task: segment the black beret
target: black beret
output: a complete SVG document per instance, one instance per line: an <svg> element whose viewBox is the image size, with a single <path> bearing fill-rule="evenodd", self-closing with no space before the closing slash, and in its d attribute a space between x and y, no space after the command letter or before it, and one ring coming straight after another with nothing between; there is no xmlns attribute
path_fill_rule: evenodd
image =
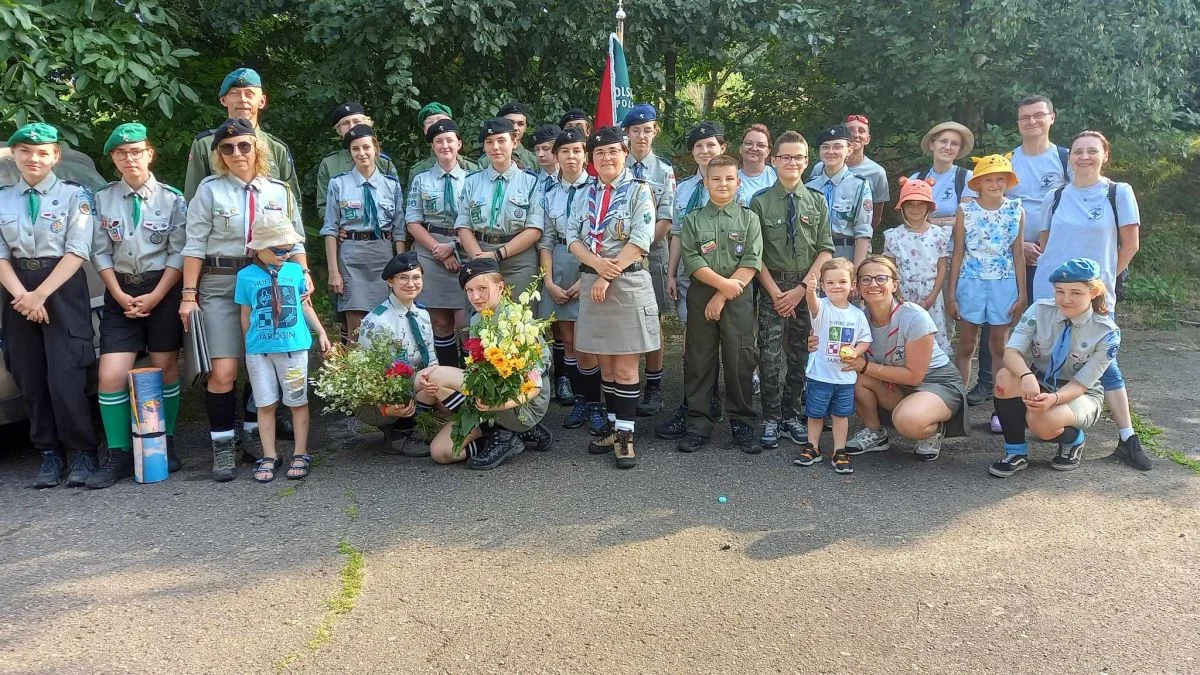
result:
<svg viewBox="0 0 1200 675"><path fill-rule="evenodd" d="M421 265L417 253L413 251L397 254L387 263L381 275L383 280L387 281L397 274L417 269L421 269Z"/></svg>
<svg viewBox="0 0 1200 675"><path fill-rule="evenodd" d="M346 117L357 114L365 114L365 110L360 103L353 101L349 101L337 106L331 111L329 116L331 124L335 126L339 122Z"/></svg>
<svg viewBox="0 0 1200 675"><path fill-rule="evenodd" d="M575 143L587 143L582 131L576 127L568 127L558 134L553 145L553 149L556 153L563 145Z"/></svg>
<svg viewBox="0 0 1200 675"><path fill-rule="evenodd" d="M559 124L560 127L566 127L568 122L575 121L588 121L588 116L581 108L572 108L565 113L560 119Z"/></svg>
<svg viewBox="0 0 1200 675"><path fill-rule="evenodd" d="M607 126L597 129L589 135L586 144L586 149L589 154L599 147L615 144L622 144L626 141L622 130L613 126Z"/></svg>
<svg viewBox="0 0 1200 675"><path fill-rule="evenodd" d="M528 117L528 113L524 104L518 101L511 101L501 106L497 113L497 117L503 117L509 114L519 114Z"/></svg>
<svg viewBox="0 0 1200 675"><path fill-rule="evenodd" d="M256 135L255 129L252 123L247 119L228 119L219 125L216 129L211 142L210 149L216 149L220 142L228 138L246 135Z"/></svg>
<svg viewBox="0 0 1200 675"><path fill-rule="evenodd" d="M458 128L455 122L451 119L443 119L431 125L425 134L426 141L431 143L438 136L444 133L454 133L458 135Z"/></svg>
<svg viewBox="0 0 1200 675"><path fill-rule="evenodd" d="M493 273L500 273L498 262L493 258L484 257L472 259L461 266L459 271L458 278L459 284L461 289L465 289L466 284L473 278L482 274Z"/></svg>
<svg viewBox="0 0 1200 675"><path fill-rule="evenodd" d="M482 126L479 137L479 142L483 142L488 136L514 132L516 128L512 121L502 117L498 117L485 121Z"/></svg>
<svg viewBox="0 0 1200 675"><path fill-rule="evenodd" d="M836 140L844 140L848 142L853 141L845 126L839 125L825 129L818 133L816 138L813 144L818 148L824 143Z"/></svg>
<svg viewBox="0 0 1200 675"><path fill-rule="evenodd" d="M559 126L553 125L541 125L532 133L532 145L537 145L555 140L562 130Z"/></svg>
<svg viewBox="0 0 1200 675"><path fill-rule="evenodd" d="M718 138L723 139L724 135L724 131L720 124L710 121L702 121L689 131L686 138L686 148L690 152L698 141L708 138Z"/></svg>
<svg viewBox="0 0 1200 675"><path fill-rule="evenodd" d="M352 127L343 137L342 145L344 149L348 149L354 140L362 138L371 137L375 136L373 128L370 125L360 124Z"/></svg>

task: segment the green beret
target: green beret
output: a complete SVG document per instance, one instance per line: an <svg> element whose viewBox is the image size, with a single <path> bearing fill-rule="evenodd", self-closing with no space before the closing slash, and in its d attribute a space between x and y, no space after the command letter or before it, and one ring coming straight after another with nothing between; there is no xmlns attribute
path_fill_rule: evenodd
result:
<svg viewBox="0 0 1200 675"><path fill-rule="evenodd" d="M451 109L447 106L439 102L434 101L427 104L418 112L417 117L418 124L423 124L428 117L435 114L442 114L448 117L453 117Z"/></svg>
<svg viewBox="0 0 1200 675"><path fill-rule="evenodd" d="M145 126L140 123L134 122L122 124L115 128L105 143L103 150L105 154L111 153L114 148L120 145L130 143L134 143L147 140L147 131Z"/></svg>
<svg viewBox="0 0 1200 675"><path fill-rule="evenodd" d="M219 96L225 96L231 88L238 87L251 87L262 88L262 81L260 76L255 70L248 68L239 68L228 74L224 79L219 90Z"/></svg>
<svg viewBox="0 0 1200 675"><path fill-rule="evenodd" d="M58 133L56 128L48 124L39 122L26 124L18 129L7 141L7 145L11 147L19 143L32 145L53 144L58 143Z"/></svg>

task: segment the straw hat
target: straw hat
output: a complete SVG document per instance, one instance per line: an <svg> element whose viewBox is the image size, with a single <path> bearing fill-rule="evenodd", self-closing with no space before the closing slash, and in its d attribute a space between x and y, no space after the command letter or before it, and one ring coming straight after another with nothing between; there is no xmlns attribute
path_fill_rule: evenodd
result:
<svg viewBox="0 0 1200 675"><path fill-rule="evenodd" d="M258 220L253 227L251 240L247 247L257 251L272 248L292 247L303 239L300 234L296 232L290 219L279 213L271 213Z"/></svg>
<svg viewBox="0 0 1200 675"><path fill-rule="evenodd" d="M973 132L964 125L951 121L946 121L935 126L925 134L921 141L921 147L924 153L932 155L932 142L944 131L956 131L962 139L962 144L955 159L961 159L969 155L973 148L975 140Z"/></svg>
<svg viewBox="0 0 1200 675"><path fill-rule="evenodd" d="M1007 182L1006 191L1016 186L1019 181L1013 169L1010 159L1011 153L1004 155L991 155L983 157L973 157L974 166L972 178L968 182L968 186L973 190L978 191L980 178L987 175L1001 173L1006 174Z"/></svg>

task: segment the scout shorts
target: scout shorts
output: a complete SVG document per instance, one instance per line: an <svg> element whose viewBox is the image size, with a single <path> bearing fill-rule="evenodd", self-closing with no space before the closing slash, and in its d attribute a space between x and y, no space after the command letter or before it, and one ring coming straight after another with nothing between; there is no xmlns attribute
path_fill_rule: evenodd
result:
<svg viewBox="0 0 1200 675"><path fill-rule="evenodd" d="M291 352L268 354L246 354L245 361L256 406L261 408L274 405L282 401L286 407L301 407L307 405L308 361L309 353L301 350Z"/></svg>
<svg viewBox="0 0 1200 675"><path fill-rule="evenodd" d="M181 284L176 284L150 313L148 317L135 319L126 317L124 311L106 290L104 296L104 310L100 322L100 353L174 352L181 349L183 340L182 323L178 315L181 299ZM122 290L135 297L153 292L160 274L150 282L138 286L121 284Z"/></svg>

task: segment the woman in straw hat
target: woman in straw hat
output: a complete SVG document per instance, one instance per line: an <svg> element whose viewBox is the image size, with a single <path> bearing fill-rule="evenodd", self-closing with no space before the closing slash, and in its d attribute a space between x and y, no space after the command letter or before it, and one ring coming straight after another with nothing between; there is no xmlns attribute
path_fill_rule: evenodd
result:
<svg viewBox="0 0 1200 675"><path fill-rule="evenodd" d="M953 226L958 204L978 197L977 193L969 186L973 171L957 166L955 162L968 156L974 147L974 136L970 129L960 123L949 121L936 125L925 134L921 141L922 152L932 157L932 166L913 174L909 178L926 181L933 186L932 195L936 205L929 218L931 223L949 228Z"/></svg>

